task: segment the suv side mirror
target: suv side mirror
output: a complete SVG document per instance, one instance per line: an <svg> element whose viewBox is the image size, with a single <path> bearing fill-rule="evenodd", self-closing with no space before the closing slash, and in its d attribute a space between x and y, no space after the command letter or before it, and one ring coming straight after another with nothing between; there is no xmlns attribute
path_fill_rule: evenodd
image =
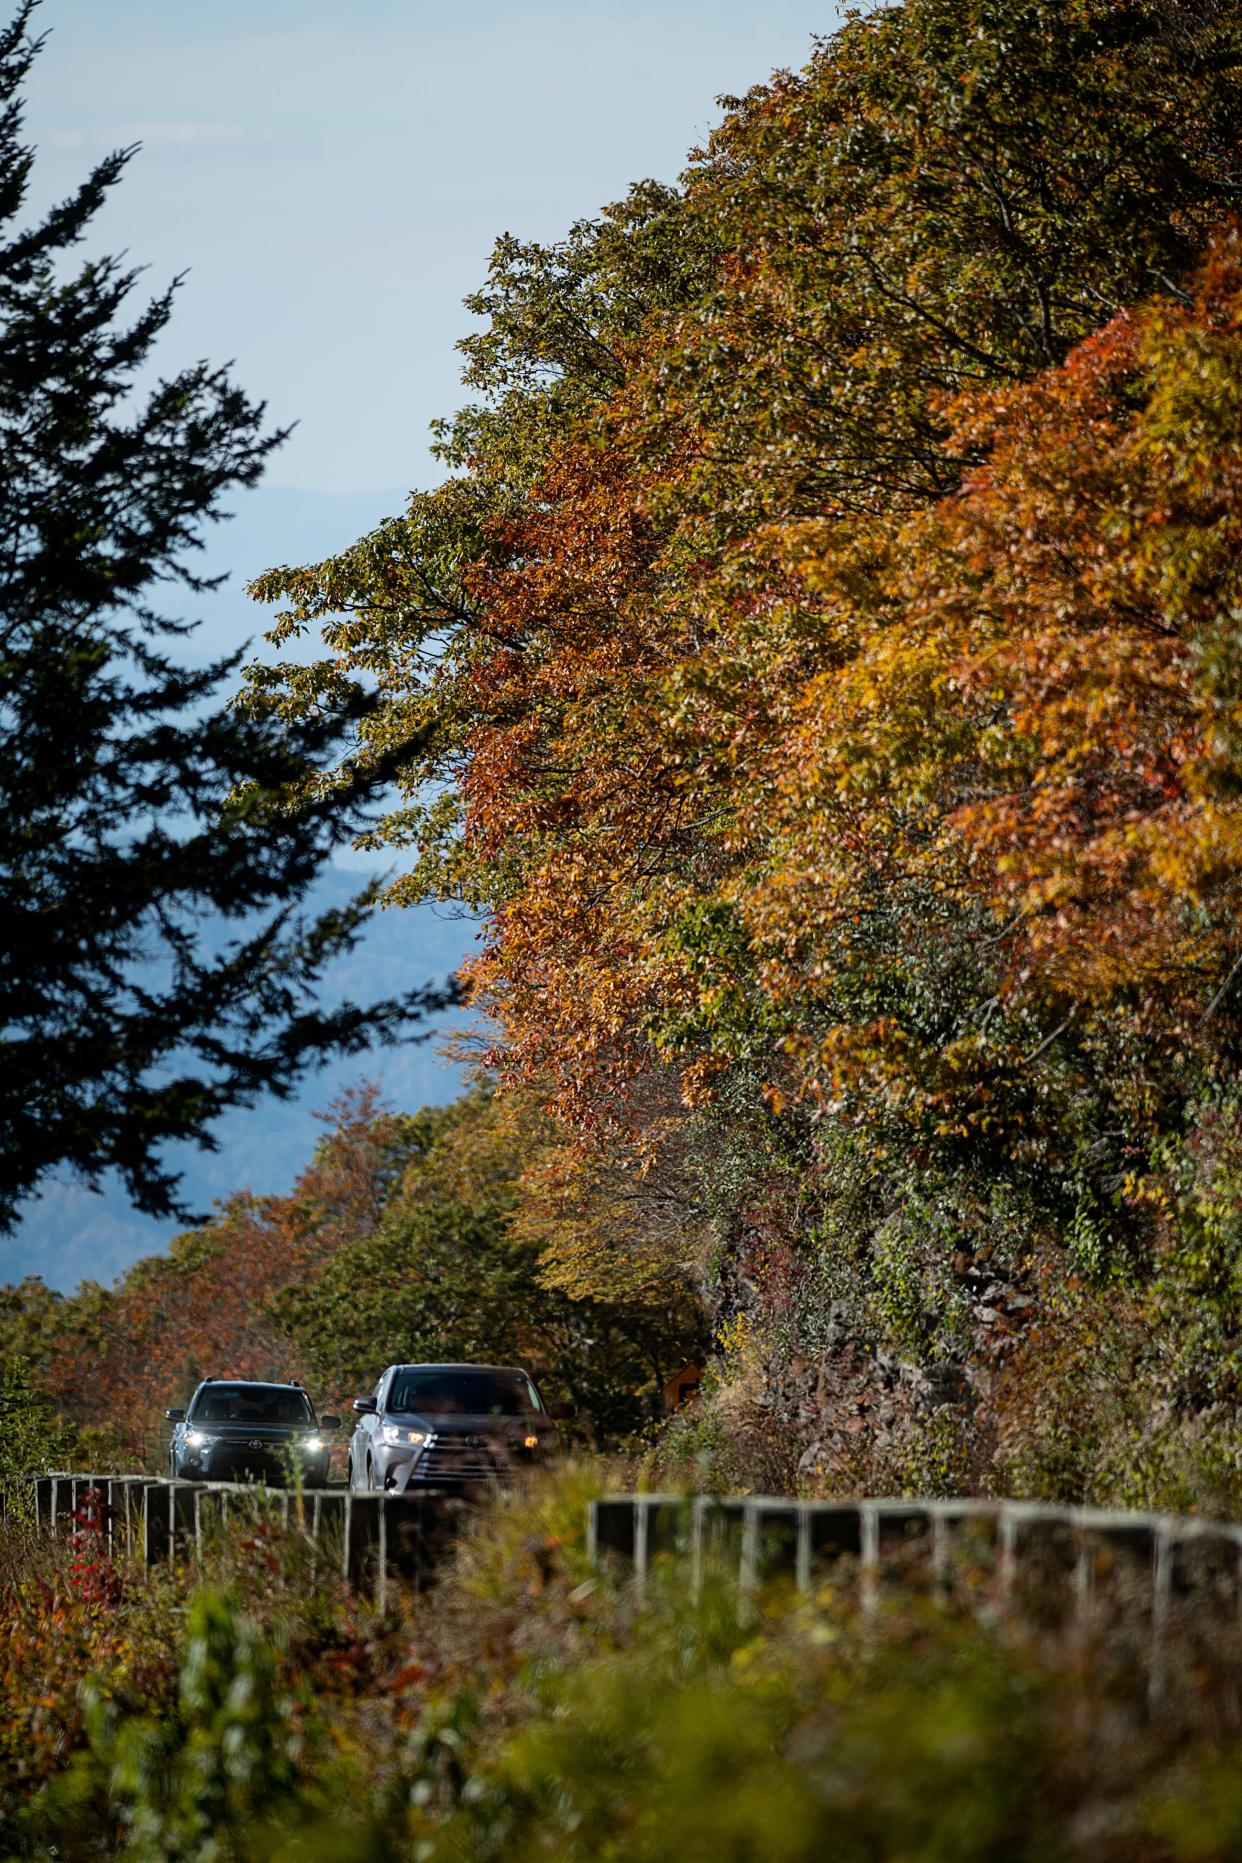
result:
<svg viewBox="0 0 1242 1863"><path fill-rule="evenodd" d="M320 1427L324 1429L333 1430L339 1429L341 1425L341 1419L338 1415L329 1414L320 1417Z"/></svg>
<svg viewBox="0 0 1242 1863"><path fill-rule="evenodd" d="M368 1396L354 1399L351 1408L358 1414L377 1414L377 1403L373 1397Z"/></svg>
<svg viewBox="0 0 1242 1863"><path fill-rule="evenodd" d="M166 1420L175 1423L183 1421L186 1415L184 1408L168 1408L165 1413Z"/></svg>

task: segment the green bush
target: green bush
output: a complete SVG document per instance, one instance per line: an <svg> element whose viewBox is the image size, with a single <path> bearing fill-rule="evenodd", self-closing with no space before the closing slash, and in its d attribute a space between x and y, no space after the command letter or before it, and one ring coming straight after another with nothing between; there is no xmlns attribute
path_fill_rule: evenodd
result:
<svg viewBox="0 0 1242 1863"><path fill-rule="evenodd" d="M81 1848L80 1833L114 1828L117 1851L137 1863L164 1863L164 1859L209 1863L222 1856L255 1857L269 1853L271 1828L303 1814L295 1756L297 1741L292 1702L277 1687L275 1655L256 1627L223 1598L206 1592L192 1602L186 1624L177 1697L169 1712L151 1716L140 1702L106 1694L99 1679L84 1684L86 1745L35 1809L34 1823L73 1852Z"/></svg>
<svg viewBox="0 0 1242 1863"><path fill-rule="evenodd" d="M73 1434L58 1417L52 1400L32 1379L28 1362L18 1354L5 1358L0 1366L0 1479L39 1474L53 1468L66 1466L73 1447Z"/></svg>

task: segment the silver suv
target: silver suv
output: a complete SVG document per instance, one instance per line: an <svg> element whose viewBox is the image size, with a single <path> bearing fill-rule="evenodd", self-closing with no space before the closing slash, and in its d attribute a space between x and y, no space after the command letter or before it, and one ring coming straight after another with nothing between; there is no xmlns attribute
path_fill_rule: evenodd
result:
<svg viewBox="0 0 1242 1863"><path fill-rule="evenodd" d="M492 1480L545 1456L556 1444L556 1425L529 1375L520 1368L456 1364L404 1364L387 1367L370 1396L353 1400L358 1421L349 1446L349 1484L354 1490L403 1493L424 1486L460 1486Z"/></svg>

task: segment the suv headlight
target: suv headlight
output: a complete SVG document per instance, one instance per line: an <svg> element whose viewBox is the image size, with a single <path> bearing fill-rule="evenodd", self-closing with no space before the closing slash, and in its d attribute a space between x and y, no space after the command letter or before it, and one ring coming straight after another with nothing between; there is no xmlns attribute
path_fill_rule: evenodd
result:
<svg viewBox="0 0 1242 1863"><path fill-rule="evenodd" d="M314 1454L322 1451L325 1446L323 1439L316 1435L301 1439L300 1447L304 1453Z"/></svg>
<svg viewBox="0 0 1242 1863"><path fill-rule="evenodd" d="M378 1433L381 1441L388 1444L416 1447L423 1445L427 1440L427 1432L385 1422Z"/></svg>
<svg viewBox="0 0 1242 1863"><path fill-rule="evenodd" d="M184 1440L186 1446L195 1449L203 1447L215 1439L201 1429L191 1428L186 1430Z"/></svg>

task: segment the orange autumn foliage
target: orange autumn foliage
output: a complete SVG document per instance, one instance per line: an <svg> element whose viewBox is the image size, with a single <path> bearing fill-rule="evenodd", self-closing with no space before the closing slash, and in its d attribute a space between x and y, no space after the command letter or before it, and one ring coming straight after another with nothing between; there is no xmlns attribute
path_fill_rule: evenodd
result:
<svg viewBox="0 0 1242 1863"><path fill-rule="evenodd" d="M93 1300L76 1297L70 1328L49 1342L44 1383L68 1419L112 1436L135 1461L158 1467L160 1435L157 1422L166 1406L183 1401L201 1375L310 1380L268 1305L281 1286L310 1281L342 1245L376 1226L391 1179L393 1146L401 1121L378 1111L374 1088L348 1095L322 1116L333 1126L289 1195L257 1198L243 1193L230 1198L207 1226L177 1238L167 1253L138 1263L111 1292L97 1291ZM311 1391L317 1405L342 1394Z"/></svg>
<svg viewBox="0 0 1242 1863"><path fill-rule="evenodd" d="M867 850L882 844L886 863L960 898L979 900L1010 926L999 947L1009 990L1025 985L1102 1001L1121 988L1158 993L1166 1011L1202 1012L1234 956L1232 928L1242 894L1239 740L1242 462L1236 439L1242 400L1242 254L1236 229L1219 237L1187 303L1165 300L1120 316L1033 383L955 401L950 446L981 458L958 492L879 539L867 601L838 557L797 532L787 539L809 591L826 605L850 649L805 683L747 821L752 839L766 838L771 873L746 911L756 936L779 950L820 920L854 911Z"/></svg>
<svg viewBox="0 0 1242 1863"><path fill-rule="evenodd" d="M643 693L654 693L672 650L669 621L660 603L659 537L625 455L586 446L565 449L552 466L528 517L503 530L512 566L473 573L470 586L488 616L489 652L479 654L470 671L470 700L477 722L461 787L465 836L472 858L500 873L502 890L482 955L465 968L479 1000L497 1007L507 1034L502 1060L510 1078L559 1075L558 1108L583 1129L611 1117L637 1064L631 1033L660 1002L661 968L647 936L654 902L680 888L680 870L693 837L676 771L655 740L642 738ZM573 1071L557 1068L570 1055Z"/></svg>

